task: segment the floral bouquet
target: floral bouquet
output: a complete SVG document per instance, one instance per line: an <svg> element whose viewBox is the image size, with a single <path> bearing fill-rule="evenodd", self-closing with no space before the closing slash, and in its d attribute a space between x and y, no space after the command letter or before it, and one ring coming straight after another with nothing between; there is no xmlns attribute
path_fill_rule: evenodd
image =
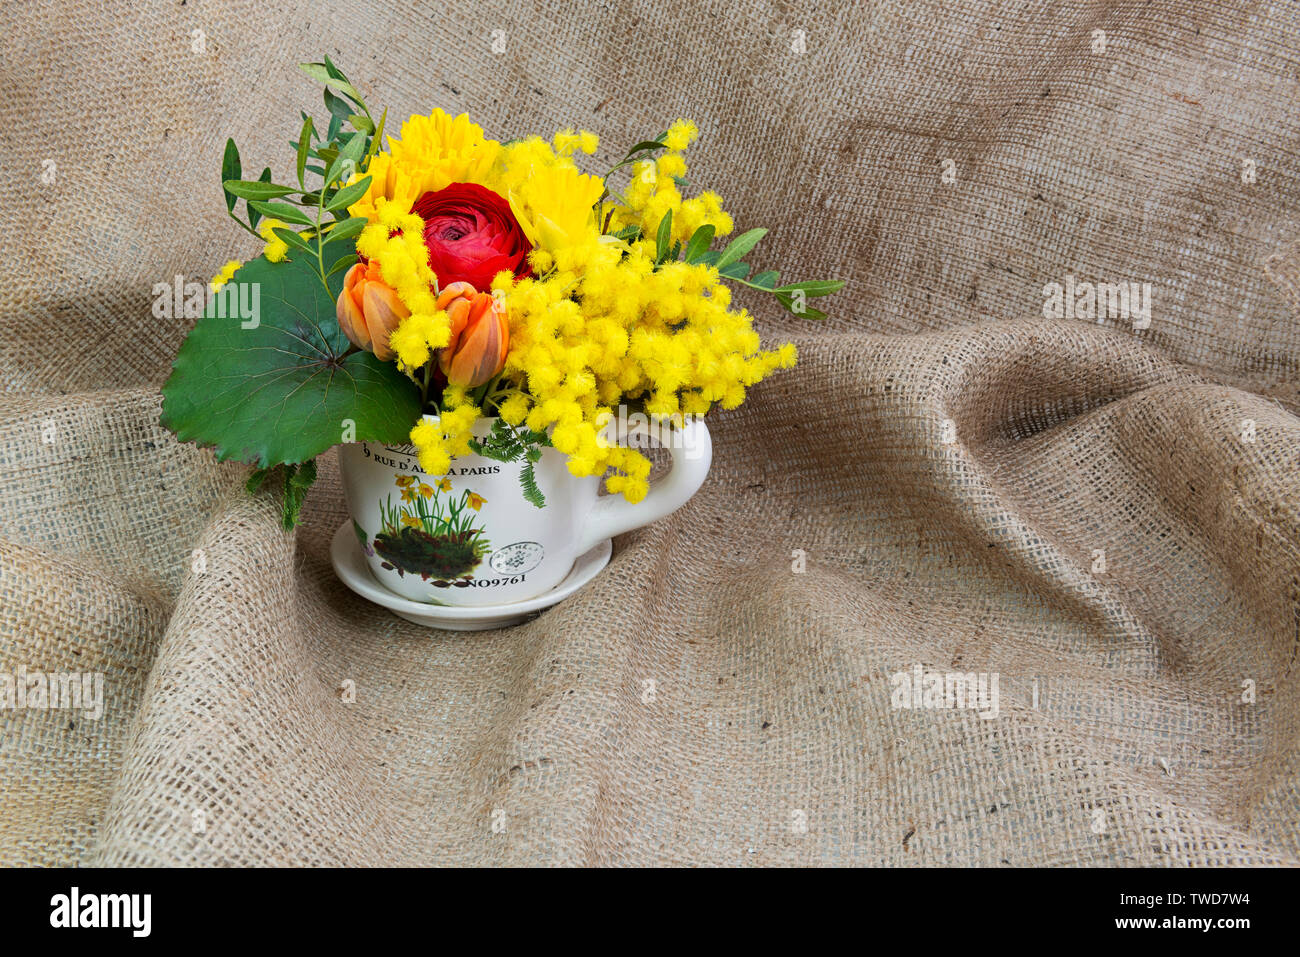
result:
<svg viewBox="0 0 1300 957"><path fill-rule="evenodd" d="M738 407L750 386L796 361L794 344L764 350L747 311L732 307L732 284L768 292L786 309L811 319L824 317L806 301L838 291L841 281L781 282L776 269L754 272L746 261L766 231L752 228L730 239L734 225L716 193L690 185L684 152L698 134L694 123L679 119L660 135L635 144L601 176L582 171L576 159L597 153L597 134L574 130L497 142L462 115L414 115L383 146L386 112L376 118L343 72L328 59L301 68L322 84L329 118L323 129L306 112L294 143L294 173L281 183L267 170L247 179L234 141L227 141L222 173L228 215L266 245L250 262L230 261L214 280L205 312L182 346L164 390L163 421L180 439L214 447L218 458L251 463L250 492L275 474L284 487L284 526L296 524L303 496L315 477L314 458L336 444L366 442L407 444L418 462L417 493L387 511L381 539L395 549L404 535L441 528L462 552L482 548L471 520L481 503L437 483L458 457L472 454L518 464L523 496L537 507L545 504L532 470L546 447L562 453L573 476L603 476L606 489L634 503L646 495L651 463L639 449L606 440L605 429L620 406L671 419Z"/></svg>

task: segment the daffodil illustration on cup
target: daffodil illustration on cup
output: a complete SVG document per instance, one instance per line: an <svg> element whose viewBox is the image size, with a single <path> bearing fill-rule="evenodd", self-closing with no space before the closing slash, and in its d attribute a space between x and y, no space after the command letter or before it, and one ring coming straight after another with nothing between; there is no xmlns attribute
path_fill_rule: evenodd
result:
<svg viewBox="0 0 1300 957"><path fill-rule="evenodd" d="M465 490L455 497L450 480L443 478L431 485L412 474L394 478L401 499L394 505L392 493L380 507L382 527L375 537L373 548L383 560L383 568L397 571L400 576L411 572L441 588L473 579L473 574L491 548L482 528L476 528L474 522L486 500L474 491Z"/></svg>

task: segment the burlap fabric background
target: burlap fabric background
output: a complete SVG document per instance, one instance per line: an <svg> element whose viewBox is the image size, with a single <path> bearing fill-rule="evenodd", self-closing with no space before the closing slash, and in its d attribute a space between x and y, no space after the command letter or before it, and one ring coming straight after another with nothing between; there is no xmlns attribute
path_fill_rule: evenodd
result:
<svg viewBox="0 0 1300 957"><path fill-rule="evenodd" d="M839 3L695 2L84 3L41 0L0 5L0 102L4 102L0 354L0 668L105 673L104 719L33 709L0 712L0 863L209 864L1296 864L1300 561L1300 153L1299 10L1288 2ZM228 259L258 251L223 215L217 170L227 134L253 163L285 168L297 110L319 96L293 64L329 52L393 118L439 106L468 113L499 138L577 124L602 133L601 164L680 114L700 122L694 179L722 190L741 224L773 227L762 258L794 276L848 278L826 324L798 322L758 302L765 337L798 341L802 362L712 424L718 455L706 488L674 517L618 540L612 565L584 592L521 628L472 636L425 631L355 597L334 579L326 546L345 516L333 454L296 537L277 530L273 502L243 496L241 474L159 429L157 391L189 323L153 319L151 287L178 274L204 281ZM891 709L889 675L915 666L1001 675L1001 716ZM1041 319L1044 284L1066 279L1153 283L1152 324Z"/></svg>

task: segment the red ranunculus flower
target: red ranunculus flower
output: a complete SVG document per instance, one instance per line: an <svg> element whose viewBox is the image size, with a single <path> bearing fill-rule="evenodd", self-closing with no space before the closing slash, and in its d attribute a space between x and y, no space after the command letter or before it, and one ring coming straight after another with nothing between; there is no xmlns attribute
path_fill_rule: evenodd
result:
<svg viewBox="0 0 1300 957"><path fill-rule="evenodd" d="M531 248L506 199L478 184L457 183L435 192L428 192L418 198L411 208L426 222L423 235L429 254L429 264L436 276L440 290L456 282L468 282L477 290L486 291L497 272L510 271L517 277L530 275L526 257Z"/></svg>

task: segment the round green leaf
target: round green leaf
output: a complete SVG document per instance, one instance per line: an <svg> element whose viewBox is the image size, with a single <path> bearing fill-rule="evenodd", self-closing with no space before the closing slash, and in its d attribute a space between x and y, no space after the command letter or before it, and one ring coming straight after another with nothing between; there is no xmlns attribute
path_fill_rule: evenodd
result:
<svg viewBox="0 0 1300 957"><path fill-rule="evenodd" d="M213 447L219 460L234 459L265 468L279 464L304 462L345 440L405 443L420 412L418 388L392 365L361 351L342 359L350 346L335 317L335 300L344 276L334 273L328 293L308 257L273 264L261 257L246 264L213 300L180 349L163 392L162 423L182 440ZM348 242L326 248L326 269L337 259L355 252Z"/></svg>

